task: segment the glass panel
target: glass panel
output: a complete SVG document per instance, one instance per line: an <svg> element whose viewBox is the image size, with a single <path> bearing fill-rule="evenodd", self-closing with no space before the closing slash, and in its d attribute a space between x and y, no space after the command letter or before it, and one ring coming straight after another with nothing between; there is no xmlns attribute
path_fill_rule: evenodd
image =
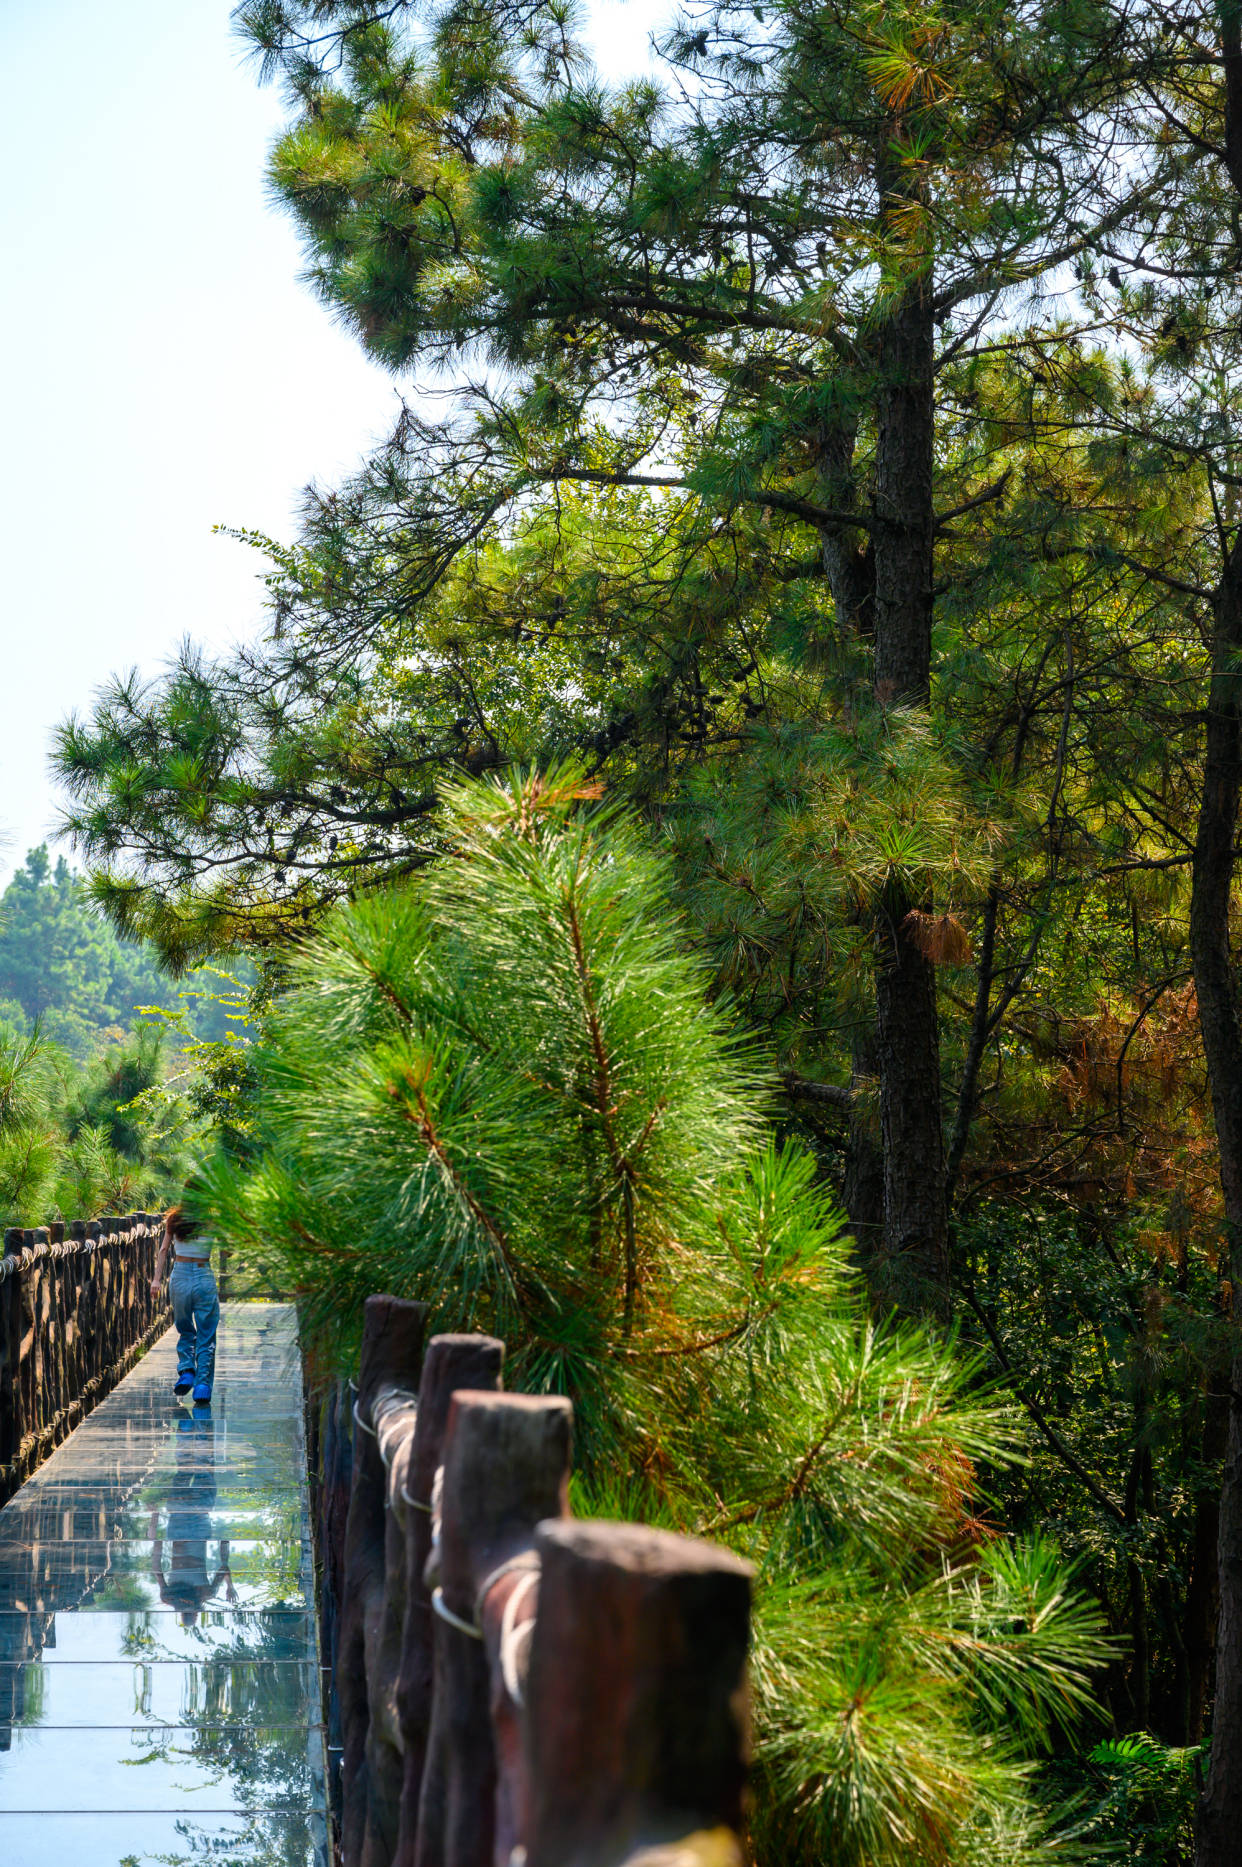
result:
<svg viewBox="0 0 1242 1867"><path fill-rule="evenodd" d="M318 1718L318 1678L310 1661L224 1660L114 1662L0 1665L0 1746L5 1728L36 1724L46 1727L168 1725L202 1722L275 1728L293 1724L308 1728Z"/></svg>
<svg viewBox="0 0 1242 1867"><path fill-rule="evenodd" d="M69 1729L30 1725L14 1727L10 1751L0 1754L0 1812L167 1810L271 1808L307 1812L322 1792L323 1746L321 1731L295 1726L276 1730L203 1724L186 1726L98 1727Z"/></svg>
<svg viewBox="0 0 1242 1867"><path fill-rule="evenodd" d="M5 1867L157 1867L210 1861L214 1867L326 1867L324 1770L299 1370L293 1312L283 1305L224 1306L211 1405L195 1408L174 1398L175 1340L171 1330L0 1513L0 1862Z"/></svg>
<svg viewBox="0 0 1242 1867"><path fill-rule="evenodd" d="M124 1867L241 1867L327 1867L328 1858L323 1818L261 1812L249 1816L219 1815L0 1815L0 1859L9 1867Z"/></svg>

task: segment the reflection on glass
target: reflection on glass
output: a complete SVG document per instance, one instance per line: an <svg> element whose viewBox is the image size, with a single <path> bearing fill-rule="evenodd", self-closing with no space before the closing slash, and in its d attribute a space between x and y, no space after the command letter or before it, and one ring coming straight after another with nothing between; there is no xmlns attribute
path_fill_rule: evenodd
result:
<svg viewBox="0 0 1242 1867"><path fill-rule="evenodd" d="M212 1534L211 1513L218 1492L214 1450L215 1424L209 1404L179 1418L177 1434L177 1465L170 1493L166 1531L161 1537L157 1510L150 1512L149 1533L152 1540L152 1570L162 1604L177 1609L182 1625L192 1625L198 1613L224 1588L226 1601L234 1604L238 1600L229 1565L229 1540L219 1541L219 1560L212 1574L207 1550Z"/></svg>
<svg viewBox="0 0 1242 1867"><path fill-rule="evenodd" d="M207 1818L139 1813L133 1814L21 1816L0 1814L0 1858L7 1867L49 1867L49 1863L69 1863L75 1867L201 1867L327 1867L328 1853L324 1819L318 1815L269 1815L259 1824L244 1816L218 1814Z"/></svg>
<svg viewBox="0 0 1242 1867"><path fill-rule="evenodd" d="M225 1311L215 1406L191 1412L171 1405L172 1364L157 1348L0 1515L0 1867L39 1867L64 1860L78 1867L326 1867L322 1733L308 1569L298 1370L290 1312L259 1305Z"/></svg>

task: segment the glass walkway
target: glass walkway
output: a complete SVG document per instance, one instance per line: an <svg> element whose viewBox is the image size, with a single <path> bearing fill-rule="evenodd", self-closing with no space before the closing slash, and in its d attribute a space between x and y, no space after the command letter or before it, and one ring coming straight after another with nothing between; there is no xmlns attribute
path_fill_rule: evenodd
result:
<svg viewBox="0 0 1242 1867"><path fill-rule="evenodd" d="M195 1408L174 1398L175 1338L171 1330L0 1512L0 1864L16 1867L326 1867L325 1785L299 1367L293 1310L273 1303L223 1306L214 1401Z"/></svg>

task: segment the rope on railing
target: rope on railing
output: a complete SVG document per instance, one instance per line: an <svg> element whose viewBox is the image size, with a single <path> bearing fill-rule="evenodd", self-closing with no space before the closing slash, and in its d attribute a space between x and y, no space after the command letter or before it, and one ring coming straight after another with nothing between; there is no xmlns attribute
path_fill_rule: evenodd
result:
<svg viewBox="0 0 1242 1867"><path fill-rule="evenodd" d="M442 1587L437 1586L431 1592L431 1605L436 1615L448 1625L476 1640L483 1640L482 1630L477 1624L458 1615L445 1604Z"/></svg>
<svg viewBox="0 0 1242 1867"><path fill-rule="evenodd" d="M499 1644L499 1659L503 1683L511 1701L518 1709L523 1709L525 1702L522 1676L518 1670L518 1654L524 1643L528 1643L533 1633L537 1618L534 1614L521 1622L516 1617L540 1579L541 1565L539 1555L532 1551L528 1557L511 1559L509 1564L501 1566L481 1588L475 1612L481 1617L481 1605L493 1582L498 1581L506 1570L522 1574L518 1586L508 1596L502 1614Z"/></svg>
<svg viewBox="0 0 1242 1867"><path fill-rule="evenodd" d="M94 1253L121 1242L127 1242L134 1234L105 1234L91 1238L40 1241L32 1245L24 1245L17 1251L7 1251L0 1259L0 1283L27 1270L33 1265L46 1261L56 1262L78 1255Z"/></svg>

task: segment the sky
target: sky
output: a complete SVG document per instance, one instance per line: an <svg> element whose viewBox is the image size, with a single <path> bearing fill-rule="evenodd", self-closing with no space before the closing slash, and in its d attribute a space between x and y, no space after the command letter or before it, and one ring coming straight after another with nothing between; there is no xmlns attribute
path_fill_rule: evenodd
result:
<svg viewBox="0 0 1242 1867"><path fill-rule="evenodd" d="M0 663L6 686L0 735L0 877L56 829L59 801L47 763L53 729L115 672L156 675L186 635L212 647L253 636L262 624L261 558L212 528L223 523L288 538L302 486L339 480L396 420L400 391L300 282L302 259L293 227L268 201L263 177L267 151L283 120L279 91L261 87L231 26L228 0L0 0L0 67L7 77L0 121L0 172L8 178L0 214L3 288L0 292ZM671 10L664 0L593 0L590 30L606 74L615 78L641 67L651 28Z"/></svg>

